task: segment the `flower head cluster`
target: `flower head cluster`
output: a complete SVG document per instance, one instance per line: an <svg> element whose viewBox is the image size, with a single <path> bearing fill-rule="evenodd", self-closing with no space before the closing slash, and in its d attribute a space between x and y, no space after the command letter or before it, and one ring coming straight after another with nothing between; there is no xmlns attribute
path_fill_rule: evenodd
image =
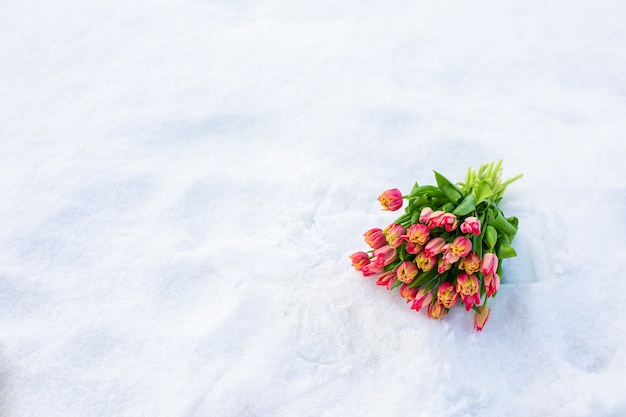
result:
<svg viewBox="0 0 626 417"><path fill-rule="evenodd" d="M518 228L518 219L514 217L505 217L498 205L507 186L522 175L502 182L500 176L502 168L500 162L481 165L478 171L469 169L465 183L454 184L435 171L436 186L430 185L420 186L416 183L410 194L405 196L397 189L385 190L378 198L384 210L393 211L399 210L406 201L405 214L383 229L373 228L364 233L364 239L370 250L357 252L351 255L352 266L366 277L375 276L378 284L390 290L400 286L399 293L415 311L425 310L430 318L440 319L446 316L450 308L458 304L475 311L474 328L480 331L487 321L491 310L486 305L488 299L495 296L500 286L502 272L500 260L517 255L511 245Z"/></svg>

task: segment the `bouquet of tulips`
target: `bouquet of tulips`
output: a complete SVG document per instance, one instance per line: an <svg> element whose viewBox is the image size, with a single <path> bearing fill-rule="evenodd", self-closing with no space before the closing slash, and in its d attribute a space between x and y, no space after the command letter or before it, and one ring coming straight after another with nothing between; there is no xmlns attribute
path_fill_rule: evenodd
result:
<svg viewBox="0 0 626 417"><path fill-rule="evenodd" d="M409 195L404 195L397 189L386 190L377 198L384 210L393 211L399 210L406 200L405 213L384 229L373 228L364 233L364 240L371 248L368 252L360 251L350 255L352 266L366 277L375 276L378 284L390 290L400 286L399 294L411 303L411 309L419 311L425 308L429 317L435 319L442 319L459 300L468 312L472 308L475 312L474 328L480 332L488 319L491 310L487 306L488 299L496 295L500 285L502 273L500 260L516 256L516 252L511 245L518 228L518 218L506 217L498 206L508 185L522 176L521 174L505 181L501 181L502 161L481 165L477 171L469 168L465 182L454 184L435 170L436 186L415 184Z"/></svg>

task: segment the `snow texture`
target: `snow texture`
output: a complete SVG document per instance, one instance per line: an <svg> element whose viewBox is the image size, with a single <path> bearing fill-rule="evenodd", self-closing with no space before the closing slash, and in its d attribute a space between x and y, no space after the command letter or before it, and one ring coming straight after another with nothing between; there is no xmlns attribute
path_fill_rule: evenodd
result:
<svg viewBox="0 0 626 417"><path fill-rule="evenodd" d="M5 0L0 21L0 416L328 417L333 416L626 416L625 251L621 237L626 230L626 27L626 2L616 1L307 1L111 0L106 2ZM473 316L456 307L444 321L431 320L351 268L348 254L364 248L362 233L370 227L384 227L398 216L381 211L375 198L383 189L434 183L432 169L461 181L468 167L503 158L505 178L523 172L524 178L510 186L501 206L506 215L520 218L520 230L514 244L520 256L504 261L504 280L484 331L473 331Z"/></svg>

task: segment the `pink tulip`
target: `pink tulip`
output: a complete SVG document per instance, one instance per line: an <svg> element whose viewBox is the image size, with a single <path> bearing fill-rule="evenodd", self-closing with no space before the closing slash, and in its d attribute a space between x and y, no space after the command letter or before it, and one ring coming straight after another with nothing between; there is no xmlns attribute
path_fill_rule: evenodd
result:
<svg viewBox="0 0 626 417"><path fill-rule="evenodd" d="M352 267L354 267L356 271L361 271L366 265L370 264L370 259L367 253L360 251L350 255L351 260L352 264Z"/></svg>
<svg viewBox="0 0 626 417"><path fill-rule="evenodd" d="M417 265L413 262L405 261L400 264L396 270L397 279L406 284L408 284L413 281L418 272Z"/></svg>
<svg viewBox="0 0 626 417"><path fill-rule="evenodd" d="M397 258L397 254L396 249L390 246L386 245L382 247L374 250L373 253L374 258L372 262L378 265L386 266L393 262Z"/></svg>
<svg viewBox="0 0 626 417"><path fill-rule="evenodd" d="M419 252L416 258L417 267L423 271L428 271L435 267L437 264L436 256L428 257L425 255L425 251Z"/></svg>
<svg viewBox="0 0 626 417"><path fill-rule="evenodd" d="M457 278L456 290L460 295L462 300L465 305L467 312L475 304L480 304L479 284L476 276L472 274L471 276L466 273L461 273Z"/></svg>
<svg viewBox="0 0 626 417"><path fill-rule="evenodd" d="M384 210L395 211L402 207L403 203L403 199L402 194L398 189L394 188L395 189L390 189L383 192L377 199L380 203Z"/></svg>
<svg viewBox="0 0 626 417"><path fill-rule="evenodd" d="M433 210L432 209L428 207L424 207L421 211L420 213L419 222L423 224L427 224L431 214L433 213Z"/></svg>
<svg viewBox="0 0 626 417"><path fill-rule="evenodd" d="M426 257L432 257L437 255L442 252L443 248L446 243L444 239L440 237L436 237L438 238L431 239L426 246L423 251Z"/></svg>
<svg viewBox="0 0 626 417"><path fill-rule="evenodd" d="M494 274L485 275L484 280L487 296L488 297L490 297L498 291L500 284L500 278L498 274L494 272Z"/></svg>
<svg viewBox="0 0 626 417"><path fill-rule="evenodd" d="M446 271L450 269L452 265L452 263L446 262L446 260L442 257L441 259L440 257L437 263L438 267L438 274L442 274Z"/></svg>
<svg viewBox="0 0 626 417"><path fill-rule="evenodd" d="M498 260L497 256L493 253L488 253L483 256L482 266L481 271L485 276L496 273L498 265Z"/></svg>
<svg viewBox="0 0 626 417"><path fill-rule="evenodd" d="M411 254L413 254L415 255L419 253L423 250L423 246L409 241L406 245L406 251Z"/></svg>
<svg viewBox="0 0 626 417"><path fill-rule="evenodd" d="M441 217L439 221L439 226L444 226L446 230L446 231L450 232L454 230L458 225L458 221L455 215L451 213L444 213Z"/></svg>
<svg viewBox="0 0 626 417"><path fill-rule="evenodd" d="M386 238L383 232L380 228L373 228L364 233L364 238L365 242L373 249L378 249L386 244Z"/></svg>
<svg viewBox="0 0 626 417"><path fill-rule="evenodd" d="M426 291L421 288L415 296L411 309L412 309L418 312L425 306L429 305L433 299L433 295L431 291Z"/></svg>
<svg viewBox="0 0 626 417"><path fill-rule="evenodd" d="M414 300L420 288L416 287L410 288L407 284L403 284L400 289L399 292L400 296L401 296L407 300L407 303Z"/></svg>
<svg viewBox="0 0 626 417"><path fill-rule="evenodd" d="M438 289L437 296L438 301L446 308L450 308L456 304L458 298L458 294L453 284L449 282L445 282L440 284Z"/></svg>
<svg viewBox="0 0 626 417"><path fill-rule="evenodd" d="M437 300L435 300L429 305L428 310L428 316L433 319L440 319L444 317L445 317L448 312L448 310L442 303Z"/></svg>
<svg viewBox="0 0 626 417"><path fill-rule="evenodd" d="M427 226L422 224L417 223L410 226L407 232L407 238L409 242L416 244L423 245L429 240L430 230Z"/></svg>
<svg viewBox="0 0 626 417"><path fill-rule="evenodd" d="M475 235L475 236L479 236L481 232L481 225L480 221L475 217L466 217L462 224L460 228L462 233L470 234L471 233Z"/></svg>
<svg viewBox="0 0 626 417"><path fill-rule="evenodd" d="M444 211L439 210L431 213L429 217L428 216L428 221L427 225L429 229L433 229L433 228L441 226L441 220L445 213Z"/></svg>
<svg viewBox="0 0 626 417"><path fill-rule="evenodd" d="M405 240L406 230L403 226L399 224L393 223L386 228L383 232L385 234L387 243L390 246L396 248L400 246Z"/></svg>
<svg viewBox="0 0 626 417"><path fill-rule="evenodd" d="M461 259L459 263L459 269L464 270L468 274L472 274L481 270L481 261L479 257L476 253L472 252L465 257Z"/></svg>
<svg viewBox="0 0 626 417"><path fill-rule="evenodd" d="M383 272L384 270L384 265L377 264L375 261L364 266L361 270L361 271L365 277L366 277L379 274Z"/></svg>
<svg viewBox="0 0 626 417"><path fill-rule="evenodd" d="M478 307L479 311L480 312L476 312L474 322L474 327L476 331L481 331L486 323L488 319L490 314L490 309L486 306L485 305Z"/></svg>
<svg viewBox="0 0 626 417"><path fill-rule="evenodd" d="M379 277L377 281L377 285L387 287L388 291L392 287L396 280L396 275L395 271L389 271L384 273Z"/></svg>
<svg viewBox="0 0 626 417"><path fill-rule="evenodd" d="M451 244L444 246L445 254L444 256L446 261L451 264L456 262L462 257L467 256L470 252L472 248L472 244L470 240L464 236L458 236Z"/></svg>

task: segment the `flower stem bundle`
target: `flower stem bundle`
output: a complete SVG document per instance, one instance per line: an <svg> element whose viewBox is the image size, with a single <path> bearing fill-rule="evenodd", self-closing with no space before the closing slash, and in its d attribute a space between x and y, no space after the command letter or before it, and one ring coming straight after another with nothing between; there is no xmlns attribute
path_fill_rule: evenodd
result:
<svg viewBox="0 0 626 417"><path fill-rule="evenodd" d="M397 189L386 190L377 198L384 210L395 211L405 205L405 213L384 229L373 228L364 233L364 240L371 249L366 252L360 251L350 255L352 266L366 277L375 276L378 284L390 290L400 287L399 294L411 303L411 309L418 311L426 309L429 318L438 319L445 317L450 309L459 302L468 311L472 308L475 312L474 328L481 331L491 313L487 303L488 299L496 295L500 285L502 274L501 259L517 256L511 244L518 230L518 218L506 217L498 205L508 185L520 178L521 174L505 181L501 181L502 161L482 165L476 170L469 168L465 182L453 183L438 172L434 172L437 185L414 185L409 195L404 195Z"/></svg>

